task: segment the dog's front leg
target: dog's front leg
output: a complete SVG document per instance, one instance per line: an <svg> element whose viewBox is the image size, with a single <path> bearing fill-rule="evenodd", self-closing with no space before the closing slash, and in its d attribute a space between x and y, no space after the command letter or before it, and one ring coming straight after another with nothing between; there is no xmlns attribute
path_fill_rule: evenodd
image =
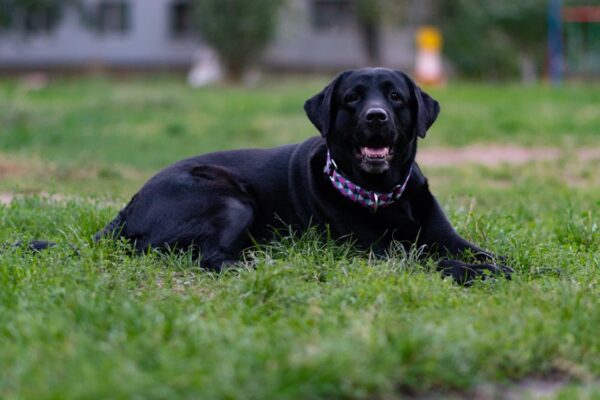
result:
<svg viewBox="0 0 600 400"><path fill-rule="evenodd" d="M425 246L442 258L438 263L439 270L445 275L453 277L459 284L470 284L475 278L480 277L484 278L488 275L503 275L509 279L513 270L507 266L496 264L497 257L491 253L482 249L463 238L455 231L436 200L427 189L416 210L419 215L422 225L418 241L419 246ZM462 257L468 254L472 255L479 263L470 264L453 258Z"/></svg>

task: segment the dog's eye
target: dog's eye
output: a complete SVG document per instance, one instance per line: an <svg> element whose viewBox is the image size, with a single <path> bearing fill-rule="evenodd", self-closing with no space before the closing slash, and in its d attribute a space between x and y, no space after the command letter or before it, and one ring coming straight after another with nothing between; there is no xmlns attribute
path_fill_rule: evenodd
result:
<svg viewBox="0 0 600 400"><path fill-rule="evenodd" d="M399 94L396 92L391 92L389 96L390 100L394 102L401 102L401 98Z"/></svg>
<svg viewBox="0 0 600 400"><path fill-rule="evenodd" d="M347 95L346 95L345 99L347 103L351 103L355 102L359 100L359 97L357 93L351 93Z"/></svg>

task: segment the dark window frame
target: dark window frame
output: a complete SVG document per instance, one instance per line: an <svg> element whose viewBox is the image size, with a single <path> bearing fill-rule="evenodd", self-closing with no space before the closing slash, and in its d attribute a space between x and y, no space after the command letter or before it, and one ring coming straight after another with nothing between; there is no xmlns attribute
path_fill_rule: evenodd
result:
<svg viewBox="0 0 600 400"><path fill-rule="evenodd" d="M24 36L49 36L58 27L61 20L60 14L49 6L31 7L26 6L13 9L11 18L12 23L1 30L11 31Z"/></svg>
<svg viewBox="0 0 600 400"><path fill-rule="evenodd" d="M130 31L132 26L131 5L129 1L123 0L102 0L97 3L96 25L98 33L102 35L125 35Z"/></svg>
<svg viewBox="0 0 600 400"><path fill-rule="evenodd" d="M168 5L168 16L169 32L172 37L177 38L186 38L191 37L196 33L193 24L193 8L191 1L187 0L173 0Z"/></svg>
<svg viewBox="0 0 600 400"><path fill-rule="evenodd" d="M23 12L22 30L28 35L33 35L50 34L54 29L57 26L58 20L57 16L52 14L51 10L47 8L38 8L34 9L28 9Z"/></svg>

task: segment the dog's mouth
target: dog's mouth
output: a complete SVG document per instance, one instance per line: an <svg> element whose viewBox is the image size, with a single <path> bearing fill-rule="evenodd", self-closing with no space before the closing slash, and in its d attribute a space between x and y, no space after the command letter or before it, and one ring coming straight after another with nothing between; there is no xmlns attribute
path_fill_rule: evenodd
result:
<svg viewBox="0 0 600 400"><path fill-rule="evenodd" d="M367 146L359 148L360 153L363 158L367 158L370 161L374 161L383 160L390 156L391 151L389 147L365 147Z"/></svg>
<svg viewBox="0 0 600 400"><path fill-rule="evenodd" d="M394 154L392 148L388 146L380 146L376 147L372 146L359 146L356 152L356 157L362 170L369 173L380 173L386 171L389 167L389 163Z"/></svg>

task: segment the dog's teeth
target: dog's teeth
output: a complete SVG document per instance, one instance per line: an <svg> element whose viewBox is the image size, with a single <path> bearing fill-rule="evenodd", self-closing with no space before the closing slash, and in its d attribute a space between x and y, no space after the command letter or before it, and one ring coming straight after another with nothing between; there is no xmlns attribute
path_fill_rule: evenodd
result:
<svg viewBox="0 0 600 400"><path fill-rule="evenodd" d="M361 154L367 157L372 158L385 158L389 153L389 147L381 147L377 148L369 147L362 147L361 150Z"/></svg>

